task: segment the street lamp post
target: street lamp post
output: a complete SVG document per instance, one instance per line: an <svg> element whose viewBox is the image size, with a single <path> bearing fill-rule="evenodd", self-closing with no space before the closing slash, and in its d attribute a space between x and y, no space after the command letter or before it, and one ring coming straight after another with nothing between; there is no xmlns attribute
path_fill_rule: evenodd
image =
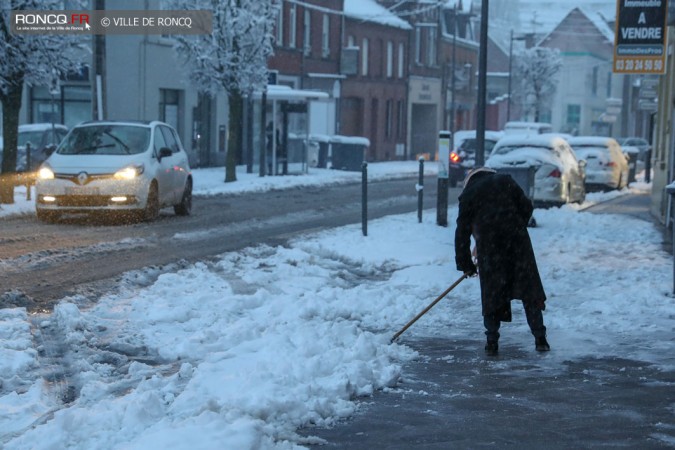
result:
<svg viewBox="0 0 675 450"><path fill-rule="evenodd" d="M478 72L479 76L478 86L477 113L476 146L475 165L479 167L483 165L485 161L485 157L484 153L485 149L486 109L486 89L487 53L487 49L489 0L482 0L481 5L480 39L479 62L479 68Z"/></svg>
<svg viewBox="0 0 675 450"><path fill-rule="evenodd" d="M509 57L509 62L508 85L507 109L507 122L510 121L511 101L511 95L512 73L512 63L513 41L513 30L511 30L510 33Z"/></svg>

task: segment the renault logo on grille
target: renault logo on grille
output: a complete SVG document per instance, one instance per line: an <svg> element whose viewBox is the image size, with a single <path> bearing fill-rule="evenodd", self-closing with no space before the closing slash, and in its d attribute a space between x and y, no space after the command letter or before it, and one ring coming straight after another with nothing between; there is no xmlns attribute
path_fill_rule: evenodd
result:
<svg viewBox="0 0 675 450"><path fill-rule="evenodd" d="M83 171L78 174L77 177L78 184L83 185L87 182L88 178L88 174L87 173Z"/></svg>

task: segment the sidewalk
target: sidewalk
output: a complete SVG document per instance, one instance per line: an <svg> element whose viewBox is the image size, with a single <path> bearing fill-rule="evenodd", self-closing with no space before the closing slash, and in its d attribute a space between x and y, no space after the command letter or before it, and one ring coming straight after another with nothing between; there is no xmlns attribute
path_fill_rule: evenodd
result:
<svg viewBox="0 0 675 450"><path fill-rule="evenodd" d="M564 348L551 339L552 352L540 354L535 352L533 343L519 346L510 342L501 349L499 357L486 357L483 350L484 338L478 335L469 339L461 340L438 337L412 338L404 336L401 341L419 352L419 358L403 366L403 378L395 390L377 393L371 398L364 400L358 413L350 419L331 428L312 428L300 430L300 434L325 440L324 445L313 445L308 448L345 449L434 449L491 447L496 448L547 448L554 449L616 447L648 449L675 448L675 423L673 411L673 373L639 360L604 355L600 352L594 357L566 359ZM629 214L651 222L665 231L649 214L649 195L625 195L589 208L587 212ZM675 367L675 355L663 354L665 366Z"/></svg>
<svg viewBox="0 0 675 450"><path fill-rule="evenodd" d="M604 213L625 214L652 223L660 232L663 239L663 249L669 253L673 254L673 237L671 232L651 214L650 207L651 197L649 193L626 195L609 200L595 205L587 209L586 211L600 214Z"/></svg>

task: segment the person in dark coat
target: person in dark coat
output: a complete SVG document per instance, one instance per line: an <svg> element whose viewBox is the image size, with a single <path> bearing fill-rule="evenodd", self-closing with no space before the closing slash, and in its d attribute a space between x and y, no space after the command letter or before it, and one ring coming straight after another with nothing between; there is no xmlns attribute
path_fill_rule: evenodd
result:
<svg viewBox="0 0 675 450"><path fill-rule="evenodd" d="M472 277L478 274L481 288L482 311L487 339L485 350L490 355L497 355L500 323L512 321L511 299L522 300L530 330L535 338L535 348L539 351L550 351L543 319L546 297L540 277L527 226L533 211L532 202L510 175L497 173L491 169L481 167L472 170L467 176L463 191L459 197L459 208L455 238L455 256L457 269ZM472 257L471 242L472 235L475 242L476 261Z"/></svg>

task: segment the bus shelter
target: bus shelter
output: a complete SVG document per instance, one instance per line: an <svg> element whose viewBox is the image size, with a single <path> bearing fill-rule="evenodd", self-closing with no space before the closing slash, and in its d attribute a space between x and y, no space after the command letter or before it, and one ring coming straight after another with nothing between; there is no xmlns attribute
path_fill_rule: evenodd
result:
<svg viewBox="0 0 675 450"><path fill-rule="evenodd" d="M254 102L253 111L254 116L253 125L253 170L257 170L262 175L282 175L307 173L309 148L310 144L309 135L311 116L311 104L315 101L328 101L329 95L324 92L296 89L282 85L268 85L265 92L256 92L253 97Z"/></svg>

